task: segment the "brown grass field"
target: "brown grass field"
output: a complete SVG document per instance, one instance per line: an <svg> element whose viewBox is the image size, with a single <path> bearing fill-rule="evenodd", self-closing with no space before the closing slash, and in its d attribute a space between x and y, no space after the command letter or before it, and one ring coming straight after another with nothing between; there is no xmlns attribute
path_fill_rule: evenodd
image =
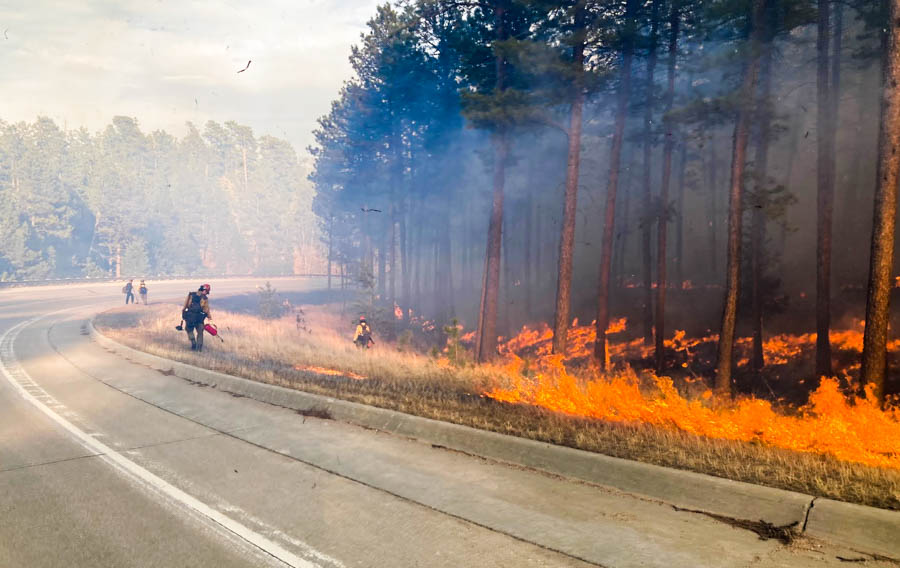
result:
<svg viewBox="0 0 900 568"><path fill-rule="evenodd" d="M305 330L299 329L292 315L275 321L213 309L223 341L207 336L203 353L191 352L185 333L174 331L180 307L172 303L114 309L97 317L95 324L106 336L130 346L159 356L250 379L463 425L609 455L882 508L900 509L900 470L841 461L832 456L786 450L757 443L713 439L677 430L645 425L580 418L529 405L502 403L483 394L508 383L507 371L499 367L466 365L460 366L381 341L370 351L358 351L351 343L352 329L324 305L307 310Z"/></svg>

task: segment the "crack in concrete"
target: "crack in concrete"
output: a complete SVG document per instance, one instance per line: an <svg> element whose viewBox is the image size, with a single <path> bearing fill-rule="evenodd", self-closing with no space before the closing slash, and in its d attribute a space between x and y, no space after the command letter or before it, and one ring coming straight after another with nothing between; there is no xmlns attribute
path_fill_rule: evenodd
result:
<svg viewBox="0 0 900 568"><path fill-rule="evenodd" d="M10 472L57 464L80 460L90 458L99 457L106 454L100 453L95 453L93 454L89 454L67 458L43 462L12 467L4 469L0 469L0 474Z"/></svg>
<svg viewBox="0 0 900 568"><path fill-rule="evenodd" d="M211 438L212 437L221 436L222 434L218 432L213 432L206 434L180 439L165 441L130 447L122 449L121 451L131 451L143 449L153 448L201 439Z"/></svg>
<svg viewBox="0 0 900 568"><path fill-rule="evenodd" d="M762 520L756 521L735 518L699 510L684 508L672 505L673 509L680 512L689 512L703 515L737 528L748 530L758 535L761 540L766 540L775 539L786 545L791 544L800 533L797 529L799 522L795 522L781 526L777 526L773 524Z"/></svg>
<svg viewBox="0 0 900 568"><path fill-rule="evenodd" d="M880 555L876 553L870 553L858 551L850 549L862 555L861 557L845 557L839 555L835 556L839 561L849 563L866 563L870 561L879 562L896 566L900 566L900 560Z"/></svg>
<svg viewBox="0 0 900 568"><path fill-rule="evenodd" d="M802 526L800 531L805 533L811 512L818 498L819 497L814 497L810 502L806 508L805 514Z"/></svg>

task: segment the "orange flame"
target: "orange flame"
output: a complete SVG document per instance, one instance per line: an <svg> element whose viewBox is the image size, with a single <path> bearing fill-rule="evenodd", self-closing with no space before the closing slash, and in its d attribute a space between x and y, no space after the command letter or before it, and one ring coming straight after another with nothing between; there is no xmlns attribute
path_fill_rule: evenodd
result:
<svg viewBox="0 0 900 568"><path fill-rule="evenodd" d="M716 438L758 442L798 451L831 454L840 459L878 466L900 468L900 406L881 411L870 391L862 398L844 396L836 379L824 379L796 415L779 412L770 402L751 397L723 406L710 406L711 394L708 390L695 399L681 396L670 378L651 375L653 390L647 394L639 386L639 379L631 369L612 376L601 376L593 371L589 379L577 379L566 370L565 363L586 360L591 354L596 335L592 326L574 326L568 334L568 352L565 357L551 354L552 332L546 325L539 329L526 328L499 348L506 360L502 368L507 385L489 390L485 395L504 402L530 404L573 415L605 420L640 422ZM768 365L783 365L802 356L809 356L815 349L816 333L798 335L782 334L769 337L762 345ZM699 338L686 338L685 331L679 330L663 344L688 366L700 346L711 347L719 338L713 334ZM831 331L830 338L834 352L861 353L863 338L863 322L855 321L851 329ZM654 348L640 339L609 344L609 356L620 361L651 356ZM738 339L739 364L748 364L752 339L747 337ZM523 357L528 357L540 371L533 377L523 377ZM624 332L627 321L623 318L610 325L608 334ZM893 351L900 350L900 340L893 340L887 347Z"/></svg>
<svg viewBox="0 0 900 568"><path fill-rule="evenodd" d="M763 350L767 365L784 365L814 350L817 336L815 332L797 335L779 334L770 336L763 341ZM499 350L501 354L517 354L539 359L551 354L552 331L545 323L537 328L526 326L515 336L500 345ZM566 362L577 362L591 355L596 336L593 321L590 325L574 325L569 329ZM664 339L664 347L680 356L679 360L693 361L697 348L714 345L718 340L718 334L711 334L703 337L687 338L684 330L677 330L671 339ZM831 331L829 335L834 352L862 353L864 326L863 320L855 320L851 328ZM623 343L611 343L608 347L611 358L621 363L627 360L645 359L653 356L654 346L639 338ZM748 364L752 340L749 336L736 339L739 366ZM608 336L626 331L627 318L620 318L610 323L607 332ZM888 342L888 351L900 351L900 339ZM470 332L462 338L468 340L474 337L474 332Z"/></svg>
<svg viewBox="0 0 900 568"><path fill-rule="evenodd" d="M747 397L723 407L708 406L705 402L712 398L708 390L697 400L690 400L679 394L670 378L653 376L654 392L646 395L639 387L638 377L631 371L607 378L596 378L581 382L567 372L560 356L554 356L544 360L547 366L531 380L519 372L508 374L509 387L491 389L486 395L500 401L529 404L572 415L618 422L641 422L663 428L676 429L714 438L756 442L803 452L831 454L840 459L876 466L900 468L900 409L881 411L871 391L865 397L849 401L840 390L836 380L824 379L797 416L779 414L768 401ZM511 359L521 371L522 361Z"/></svg>
<svg viewBox="0 0 900 568"><path fill-rule="evenodd" d="M366 380L368 377L351 372L315 366L303 365L298 364L293 366L294 370L307 371L323 375L344 377L356 380Z"/></svg>

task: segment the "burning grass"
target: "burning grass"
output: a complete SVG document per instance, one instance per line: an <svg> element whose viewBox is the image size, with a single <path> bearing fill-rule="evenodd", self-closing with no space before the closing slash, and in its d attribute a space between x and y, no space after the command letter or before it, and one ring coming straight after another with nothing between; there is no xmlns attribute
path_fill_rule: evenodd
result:
<svg viewBox="0 0 900 568"><path fill-rule="evenodd" d="M629 372L607 378L581 381L567 372L559 357L533 377L524 379L520 374L509 373L509 387L494 389L486 394L492 398L508 402L529 404L572 415L617 422L635 422L720 439L757 443L801 452L829 454L842 460L900 470L900 413L895 409L882 411L873 396L849 401L835 380L824 379L805 405L792 414L777 411L769 401L748 397L727 405L707 404L712 395L708 390L695 400L688 399L675 389L672 378L649 376L645 382L652 386L646 388L637 376Z"/></svg>
<svg viewBox="0 0 900 568"><path fill-rule="evenodd" d="M569 334L570 354L567 358L550 354L551 331L526 329L500 347L508 361L507 385L487 392L488 396L502 401L535 405L568 414L609 421L636 422L717 438L763 444L801 452L828 454L843 460L900 470L900 406L895 405L883 411L869 391L863 398L851 394L859 391L850 375L845 372L843 381L823 378L817 385L806 386L803 380L794 380L792 385L775 385L783 391L788 386L807 394L802 405L774 407L770 401L750 396L725 404L711 399L711 393L700 379L682 376L677 389L673 379L645 373L640 377L630 370L600 377L587 366L573 373L564 363L587 360L595 337L593 326L578 326L576 321ZM765 342L764 349L771 367L785 366L809 356L815 345L816 334L793 335L775 335ZM677 331L672 339L664 341L669 358L681 359L683 368L698 364L695 352L714 343L715 338L686 339L683 331ZM836 352L856 352L857 357L862 348L863 329L858 322L855 329L837 330L832 333L831 342ZM620 361L640 361L652 355L652 348L638 340L614 343L609 350ZM610 326L608 334L622 333L626 327L624 319ZM529 365L518 357L525 351L533 358ZM749 339L739 341L744 350L749 350ZM538 370L533 373L523 372L531 365ZM900 342L893 342L889 347L899 348ZM684 395L692 390L695 396Z"/></svg>
<svg viewBox="0 0 900 568"><path fill-rule="evenodd" d="M824 381L804 408L780 409L761 399L746 398L729 405L714 405L698 380L691 397L667 378L638 375L630 371L603 378L592 377L588 369L576 376L567 371L561 360L545 356L540 330L515 348L533 357L531 362L516 357L506 343L506 366L455 366L443 359L435 359L381 344L366 353L353 348L347 335L335 333L341 322L320 313L307 318L313 333L297 330L291 318L271 321L216 310L216 320L224 338L199 355L187 349L185 336L173 330L176 306L153 306L149 310L121 309L100 316L96 324L109 336L144 351L247 378L446 421L640 461L885 508L900 509L900 418L895 410L883 413L864 399L849 402L834 382ZM586 346L590 334L574 329L573 353ZM620 342L612 354L624 357L634 342ZM671 344L675 349L688 340L676 337Z"/></svg>

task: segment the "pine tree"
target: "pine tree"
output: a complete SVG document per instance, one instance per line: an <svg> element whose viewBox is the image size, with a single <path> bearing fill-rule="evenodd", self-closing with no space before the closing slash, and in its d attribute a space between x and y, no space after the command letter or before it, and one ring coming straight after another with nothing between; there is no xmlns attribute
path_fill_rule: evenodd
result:
<svg viewBox="0 0 900 568"><path fill-rule="evenodd" d="M750 117L752 110L752 98L757 86L762 35L766 3L774 0L753 0L751 7L751 36L749 57L742 74L742 82L739 89L733 138L729 202L727 260L726 273L726 291L719 342L717 347L717 360L715 390L720 397L731 397L732 390L733 355L740 279L744 176Z"/></svg>
<svg viewBox="0 0 900 568"><path fill-rule="evenodd" d="M596 339L593 354L594 362L600 370L607 370L609 363L606 332L609 326L610 278L617 192L619 179L621 154L628 108L628 102L631 95L631 80L637 5L637 0L627 0L621 29L622 43L622 61L619 73L619 81L616 111L606 195L604 227L601 256L596 319L595 323Z"/></svg>
<svg viewBox="0 0 900 568"><path fill-rule="evenodd" d="M889 22L885 39L884 66L884 80L879 138L879 157L867 298L865 331L860 382L870 388L878 401L883 403L885 383L890 294L897 202L897 188L900 181L900 0L888 0Z"/></svg>

